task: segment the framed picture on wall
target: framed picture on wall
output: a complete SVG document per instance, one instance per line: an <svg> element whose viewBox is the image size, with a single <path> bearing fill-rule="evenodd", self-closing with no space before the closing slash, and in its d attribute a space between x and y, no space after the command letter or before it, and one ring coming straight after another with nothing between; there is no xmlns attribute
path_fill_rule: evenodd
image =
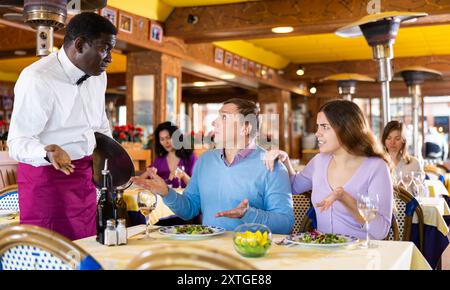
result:
<svg viewBox="0 0 450 290"><path fill-rule="evenodd" d="M248 67L248 60L244 58L242 58L241 61L241 70L243 73L247 73Z"/></svg>
<svg viewBox="0 0 450 290"><path fill-rule="evenodd" d="M261 76L264 78L262 79L267 79L268 69L266 66L262 66L261 71Z"/></svg>
<svg viewBox="0 0 450 290"><path fill-rule="evenodd" d="M217 63L222 64L224 59L224 50L222 48L216 47L215 48L214 59L215 63Z"/></svg>
<svg viewBox="0 0 450 290"><path fill-rule="evenodd" d="M254 76L255 72L255 62L251 61L249 61L248 64L248 72L250 76Z"/></svg>
<svg viewBox="0 0 450 290"><path fill-rule="evenodd" d="M132 16L124 14L120 14L119 29L120 31L128 33L132 33L133 27L133 20Z"/></svg>
<svg viewBox="0 0 450 290"><path fill-rule="evenodd" d="M158 43L162 43L163 37L163 30L162 26L155 22L151 22L150 29L150 40Z"/></svg>
<svg viewBox="0 0 450 290"><path fill-rule="evenodd" d="M261 77L261 65L259 64L255 64L255 74L257 77Z"/></svg>
<svg viewBox="0 0 450 290"><path fill-rule="evenodd" d="M275 71L271 68L269 68L267 72L267 77L270 81L271 80L274 78Z"/></svg>
<svg viewBox="0 0 450 290"><path fill-rule="evenodd" d="M2 101L2 105L4 110L12 110L13 106L13 99L12 97L4 96L3 95Z"/></svg>
<svg viewBox="0 0 450 290"><path fill-rule="evenodd" d="M233 56L230 52L226 51L228 52L225 52L225 66L231 68L233 63Z"/></svg>
<svg viewBox="0 0 450 290"><path fill-rule="evenodd" d="M240 63L241 58L239 56L235 55L234 54L233 61L233 69L239 71L240 69L240 65L241 61Z"/></svg>
<svg viewBox="0 0 450 290"><path fill-rule="evenodd" d="M101 10L101 15L110 20L113 25L117 27L117 10L109 8L105 8Z"/></svg>

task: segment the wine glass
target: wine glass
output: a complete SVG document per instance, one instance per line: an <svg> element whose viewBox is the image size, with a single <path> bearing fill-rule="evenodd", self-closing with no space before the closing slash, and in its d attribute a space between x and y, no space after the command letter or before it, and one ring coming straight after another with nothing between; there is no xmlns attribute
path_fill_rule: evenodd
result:
<svg viewBox="0 0 450 290"><path fill-rule="evenodd" d="M156 208L158 200L157 195L149 191L139 191L138 194L137 200L139 211L144 215L146 222L146 229L144 238L151 239L153 239L149 236L151 223L150 220L150 215L152 211Z"/></svg>
<svg viewBox="0 0 450 290"><path fill-rule="evenodd" d="M402 182L404 185L406 190L408 191L413 182L413 177L414 179L412 172L403 172L402 177Z"/></svg>
<svg viewBox="0 0 450 290"><path fill-rule="evenodd" d="M178 165L175 171L175 175L178 179L179 183L178 188L178 190L182 190L182 178L184 175L185 167L183 165L179 165L179 167Z"/></svg>
<svg viewBox="0 0 450 290"><path fill-rule="evenodd" d="M376 245L370 244L369 231L369 222L375 218L378 211L378 207L379 201L377 194L371 195L367 193L362 193L358 195L357 206L359 212L365 221L366 233L366 240L362 245L361 243L361 248L374 248Z"/></svg>

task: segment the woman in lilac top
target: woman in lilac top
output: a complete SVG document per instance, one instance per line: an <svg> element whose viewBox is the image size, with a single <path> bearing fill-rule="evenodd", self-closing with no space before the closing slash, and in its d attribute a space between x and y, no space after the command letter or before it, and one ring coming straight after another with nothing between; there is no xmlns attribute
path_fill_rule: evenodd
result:
<svg viewBox="0 0 450 290"><path fill-rule="evenodd" d="M173 147L172 138L173 133L178 130L178 127L169 122L165 122L160 124L159 124L154 133L156 158L146 171L141 177L146 177L149 175L149 171L153 171L166 181L166 183L174 188L180 187L180 180L181 182L181 187L185 188L189 182L192 174L193 168L197 158L193 152L193 150L184 149L184 148L177 150Z"/></svg>
<svg viewBox="0 0 450 290"><path fill-rule="evenodd" d="M307 165L302 172L295 173L287 155L284 151L272 150L266 154L265 162L270 171L276 157L285 164L290 174L293 193L301 193L312 190L312 202L316 213L318 230L325 233L345 234L364 239L366 232L364 219L359 213L357 207L357 195L363 193L371 196L378 195L379 201L378 211L375 218L369 223L369 234L374 239L384 239L388 234L391 224L393 197L393 190L389 167L389 159L377 143L375 138L368 125L360 108L353 101L337 100L326 103L319 111L317 118L317 136L320 152Z"/></svg>

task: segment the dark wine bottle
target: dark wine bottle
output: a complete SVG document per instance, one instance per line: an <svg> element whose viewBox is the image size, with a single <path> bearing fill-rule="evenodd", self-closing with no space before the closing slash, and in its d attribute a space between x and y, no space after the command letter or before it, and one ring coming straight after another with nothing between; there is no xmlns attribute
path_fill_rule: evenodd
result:
<svg viewBox="0 0 450 290"><path fill-rule="evenodd" d="M96 230L97 234L96 239L98 243L104 244L105 240L104 232L107 226L107 221L114 218L114 203L112 197L112 193L109 189L110 177L109 170L107 170L107 160L105 160L105 167L102 171L103 179L103 185L100 196L97 206L96 221Z"/></svg>

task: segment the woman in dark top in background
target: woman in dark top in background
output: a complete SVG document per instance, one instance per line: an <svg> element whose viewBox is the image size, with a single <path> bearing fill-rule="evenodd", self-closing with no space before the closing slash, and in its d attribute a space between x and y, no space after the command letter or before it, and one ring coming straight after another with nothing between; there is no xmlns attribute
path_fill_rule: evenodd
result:
<svg viewBox="0 0 450 290"><path fill-rule="evenodd" d="M156 171L159 176L165 180L168 185L174 188L179 188L177 187L185 188L189 182L193 169L195 163L197 159L192 149L185 149L183 148L176 150L172 143L172 136L179 128L170 122L165 122L160 124L159 124L154 133L155 149L156 157L143 176L147 176L150 170Z"/></svg>
<svg viewBox="0 0 450 290"><path fill-rule="evenodd" d="M170 122L165 122L158 125L154 133L155 147L155 158L153 162L141 176L146 177L149 175L149 171L155 171L160 177L164 179L168 185L174 188L185 188L189 182L192 174L195 163L197 159L192 149L185 149L183 148L176 150L172 143L172 136L179 128ZM183 224L199 223L199 217L186 221L176 216L172 216L161 220L155 225L163 226L167 226Z"/></svg>

